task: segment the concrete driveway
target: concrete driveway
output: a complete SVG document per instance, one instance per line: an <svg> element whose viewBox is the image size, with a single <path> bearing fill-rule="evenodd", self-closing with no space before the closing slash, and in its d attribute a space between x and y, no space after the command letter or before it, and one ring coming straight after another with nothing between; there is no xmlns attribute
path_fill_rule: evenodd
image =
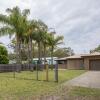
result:
<svg viewBox="0 0 100 100"><path fill-rule="evenodd" d="M100 88L100 71L89 71L71 80L66 83L67 85L76 86L84 87L95 88Z"/></svg>

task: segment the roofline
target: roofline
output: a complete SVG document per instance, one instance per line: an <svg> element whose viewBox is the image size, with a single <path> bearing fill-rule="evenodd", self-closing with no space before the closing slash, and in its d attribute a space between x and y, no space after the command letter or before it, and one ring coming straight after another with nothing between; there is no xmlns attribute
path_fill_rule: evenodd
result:
<svg viewBox="0 0 100 100"><path fill-rule="evenodd" d="M80 57L83 57L81 58L85 57L89 57L100 56L100 55L84 55Z"/></svg>
<svg viewBox="0 0 100 100"><path fill-rule="evenodd" d="M66 60L70 60L79 59L84 59L82 57L80 58L69 58Z"/></svg>

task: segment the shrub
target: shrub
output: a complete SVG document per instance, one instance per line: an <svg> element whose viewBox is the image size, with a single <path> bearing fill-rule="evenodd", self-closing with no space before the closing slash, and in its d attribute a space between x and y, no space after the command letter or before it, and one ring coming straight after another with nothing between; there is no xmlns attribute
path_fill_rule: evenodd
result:
<svg viewBox="0 0 100 100"><path fill-rule="evenodd" d="M6 48L4 46L0 45L0 64L8 64L9 62L8 56L8 52Z"/></svg>
<svg viewBox="0 0 100 100"><path fill-rule="evenodd" d="M8 57L4 55L0 55L0 64L8 64L9 62L9 61Z"/></svg>
<svg viewBox="0 0 100 100"><path fill-rule="evenodd" d="M0 55L3 55L8 56L8 52L6 48L4 46L0 45Z"/></svg>

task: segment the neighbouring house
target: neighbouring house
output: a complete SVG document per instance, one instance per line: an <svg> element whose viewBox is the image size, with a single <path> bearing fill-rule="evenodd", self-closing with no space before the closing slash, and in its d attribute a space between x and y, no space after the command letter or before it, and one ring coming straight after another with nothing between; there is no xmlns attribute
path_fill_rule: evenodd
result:
<svg viewBox="0 0 100 100"><path fill-rule="evenodd" d="M50 66L52 64L52 60L51 57L46 57L47 62ZM57 60L58 58L57 57L53 57L53 65L57 64L56 58ZM33 58L33 61L36 65L38 61L38 58ZM41 61L43 65L44 63L44 58L41 58Z"/></svg>
<svg viewBox="0 0 100 100"><path fill-rule="evenodd" d="M77 55L61 58L57 59L58 64L59 68L72 69L79 69L94 70L100 70L100 53L94 53L90 54L87 54Z"/></svg>

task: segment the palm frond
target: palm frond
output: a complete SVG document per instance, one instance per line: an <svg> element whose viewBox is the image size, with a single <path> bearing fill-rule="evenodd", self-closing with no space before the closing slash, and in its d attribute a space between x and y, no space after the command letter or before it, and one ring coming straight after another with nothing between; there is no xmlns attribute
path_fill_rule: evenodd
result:
<svg viewBox="0 0 100 100"><path fill-rule="evenodd" d="M65 37L61 36L57 36L55 39L55 44L58 44L56 45L61 44L63 43L63 38Z"/></svg>
<svg viewBox="0 0 100 100"><path fill-rule="evenodd" d="M6 26L5 26L1 28L0 29L0 36L4 36L9 34L10 35L11 35L16 31L10 27Z"/></svg>
<svg viewBox="0 0 100 100"><path fill-rule="evenodd" d="M22 13L24 17L25 16L26 16L30 14L30 10L28 9L24 9Z"/></svg>
<svg viewBox="0 0 100 100"><path fill-rule="evenodd" d="M5 23L3 24L11 25L11 22L8 16L0 14L0 23Z"/></svg>

